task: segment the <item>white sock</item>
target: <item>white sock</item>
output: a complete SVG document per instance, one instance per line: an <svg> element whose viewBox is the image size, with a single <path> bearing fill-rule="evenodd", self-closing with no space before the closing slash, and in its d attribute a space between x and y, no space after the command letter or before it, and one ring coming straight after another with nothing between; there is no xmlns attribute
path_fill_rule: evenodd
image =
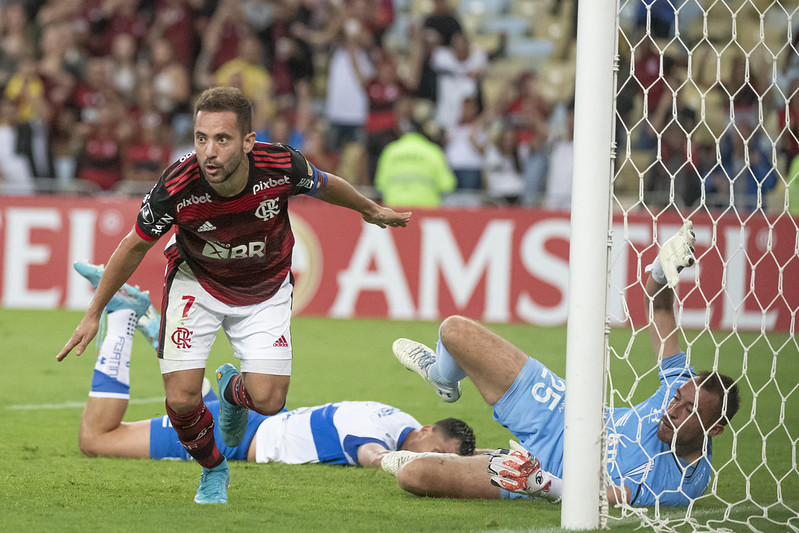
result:
<svg viewBox="0 0 799 533"><path fill-rule="evenodd" d="M137 322L137 317L134 311L129 309L125 309L107 314L107 330L102 342L95 367L89 396L128 399L130 378L129 371L133 338Z"/></svg>

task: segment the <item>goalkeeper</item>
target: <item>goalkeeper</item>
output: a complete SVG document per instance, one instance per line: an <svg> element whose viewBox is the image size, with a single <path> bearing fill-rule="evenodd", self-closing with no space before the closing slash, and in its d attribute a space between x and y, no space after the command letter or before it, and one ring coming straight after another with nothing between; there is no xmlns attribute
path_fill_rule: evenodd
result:
<svg viewBox="0 0 799 533"><path fill-rule="evenodd" d="M249 410L248 428L240 445L233 447L220 444L220 452L229 460L295 464L318 463L380 467L387 452L396 450L470 455L474 452L475 438L471 428L461 420L449 418L424 427L410 415L392 406L370 401L350 401L296 409L267 416ZM107 330L102 342L93 374L88 401L81 418L79 434L79 447L86 456L191 460L191 456L183 446L166 415L140 421L122 422L129 400L129 368L134 331L139 329L157 350L160 317L150 304L149 295L125 283L106 307ZM205 379L203 401L218 423L219 401ZM101 268L87 263L76 263L75 268L95 285L101 274ZM219 432L216 422L214 432Z"/></svg>
<svg viewBox="0 0 799 533"><path fill-rule="evenodd" d="M436 351L409 339L398 339L393 346L394 355L408 368L423 377L445 401L454 402L460 397L460 381L468 375L486 402L494 407L494 418L518 438L523 447L512 441L511 448L472 457L416 457L413 453L395 452L387 463L393 465L401 488L418 495L463 498L502 498L537 497L559 502L562 484L565 382L536 360L481 325L463 317L453 316L441 323ZM688 220L678 233L663 245L655 262L648 269L645 302L650 312L650 337L659 368L660 387L649 399L631 408L617 409L607 412L608 441L607 496L610 504L681 506L703 494L711 475L712 437L719 435L739 407L738 389L731 378L715 372L695 373L678 341L673 288L678 283L680 269L693 265L694 236Z"/></svg>

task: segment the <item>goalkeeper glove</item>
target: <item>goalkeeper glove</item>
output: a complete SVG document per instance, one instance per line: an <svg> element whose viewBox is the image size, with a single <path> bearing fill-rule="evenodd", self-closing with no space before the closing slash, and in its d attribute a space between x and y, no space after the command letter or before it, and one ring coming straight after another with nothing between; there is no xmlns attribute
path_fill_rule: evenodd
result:
<svg viewBox="0 0 799 533"><path fill-rule="evenodd" d="M645 272L651 272L653 279L660 284L667 285L672 288L679 283L679 273L683 268L692 266L695 262L694 253L695 237L690 220L686 220L679 231L662 245L655 261L646 268Z"/></svg>
<svg viewBox="0 0 799 533"><path fill-rule="evenodd" d="M510 449L498 449L489 453L490 459L487 470L492 484L512 492L545 499L553 503L560 502L562 490L562 481L550 473L541 469L539 460L518 443L510 440Z"/></svg>

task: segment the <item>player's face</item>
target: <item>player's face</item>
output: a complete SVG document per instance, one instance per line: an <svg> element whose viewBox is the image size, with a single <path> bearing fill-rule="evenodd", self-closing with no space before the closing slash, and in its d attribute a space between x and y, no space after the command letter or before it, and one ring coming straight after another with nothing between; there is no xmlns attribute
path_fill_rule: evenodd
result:
<svg viewBox="0 0 799 533"><path fill-rule="evenodd" d="M709 437L719 433L721 427L713 417L713 407L717 405L718 399L713 394L696 388L694 381L690 380L677 390L658 426L657 435L660 440L670 444L674 442L676 449L685 448L701 449L706 432Z"/></svg>
<svg viewBox="0 0 799 533"><path fill-rule="evenodd" d="M433 426L424 426L420 431L419 437L412 446L403 449L416 452L426 452L449 453L459 454L460 450L460 441L454 438L450 439L446 439L440 431L435 430Z"/></svg>
<svg viewBox="0 0 799 533"><path fill-rule="evenodd" d="M206 180L222 195L236 194L246 186L249 170L247 155L252 149L255 137L254 132L243 136L238 127L236 114L232 111L218 112L199 111L195 117L194 132L194 143L198 161Z"/></svg>

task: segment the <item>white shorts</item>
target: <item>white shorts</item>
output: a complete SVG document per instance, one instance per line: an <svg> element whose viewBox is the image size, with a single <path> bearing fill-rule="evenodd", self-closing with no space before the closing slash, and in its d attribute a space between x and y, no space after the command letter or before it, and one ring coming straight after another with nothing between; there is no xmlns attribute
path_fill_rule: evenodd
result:
<svg viewBox="0 0 799 533"><path fill-rule="evenodd" d="M219 329L223 329L234 351L234 355L241 360L241 371L277 375L291 375L292 346L290 328L293 286L288 275L275 295L268 300L257 304L242 306L232 306L219 301L207 292L196 279L185 263L179 268L168 290L167 306L163 316L166 327L162 346L161 373L165 373L196 368L205 368L207 359Z"/></svg>

